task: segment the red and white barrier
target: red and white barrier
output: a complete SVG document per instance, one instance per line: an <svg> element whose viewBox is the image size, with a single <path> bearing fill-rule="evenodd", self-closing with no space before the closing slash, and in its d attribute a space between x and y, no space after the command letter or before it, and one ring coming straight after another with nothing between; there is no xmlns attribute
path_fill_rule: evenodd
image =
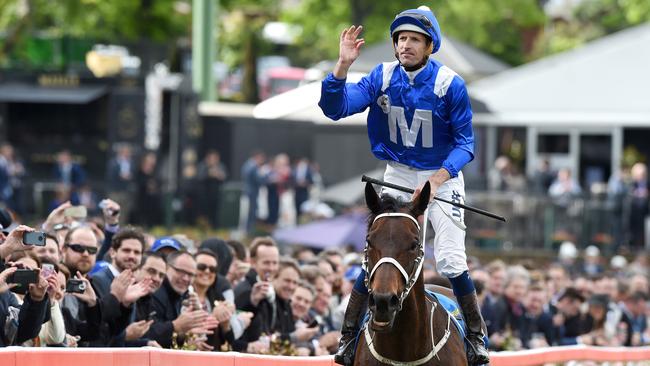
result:
<svg viewBox="0 0 650 366"><path fill-rule="evenodd" d="M35 348L9 347L0 349L0 366L36 366L40 365L55 366L200 366L208 365L221 366L297 366L301 365L318 366L334 366L333 357L329 356L317 357L290 357L255 355L232 352L221 353L168 350L153 348ZM650 347L624 348L614 348L583 346L567 346L512 352L501 352L491 353L491 366L534 366L571 361L593 361L597 362L614 361L650 361Z"/></svg>
<svg viewBox="0 0 650 366"><path fill-rule="evenodd" d="M534 366L543 365L549 363L556 363L572 361L593 361L597 362L614 361L650 361L650 347L636 347L632 348L620 347L567 346L511 352L501 352L491 353L491 366Z"/></svg>

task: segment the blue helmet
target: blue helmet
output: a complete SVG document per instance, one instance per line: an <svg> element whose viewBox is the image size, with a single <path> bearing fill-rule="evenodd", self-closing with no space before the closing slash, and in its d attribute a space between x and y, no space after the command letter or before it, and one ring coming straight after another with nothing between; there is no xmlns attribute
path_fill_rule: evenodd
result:
<svg viewBox="0 0 650 366"><path fill-rule="evenodd" d="M398 14L390 26L390 35L393 40L397 32L404 31L411 31L424 34L432 40L433 47L431 53L434 53L438 51L440 47L442 39L440 28L436 18L431 10L427 6L422 6L416 9L408 9Z"/></svg>

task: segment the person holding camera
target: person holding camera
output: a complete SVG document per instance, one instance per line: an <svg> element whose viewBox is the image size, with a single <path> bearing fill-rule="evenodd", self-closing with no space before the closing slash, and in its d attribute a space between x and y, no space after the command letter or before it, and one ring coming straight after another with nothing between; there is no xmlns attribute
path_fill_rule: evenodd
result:
<svg viewBox="0 0 650 366"><path fill-rule="evenodd" d="M234 288L235 296L235 302L237 309L254 313L251 323L244 333L232 346L235 351L246 351L256 353L264 351L266 347L265 342L259 341L263 328L268 330L272 321L272 311L275 294L271 280L277 275L279 264L279 251L277 245L271 237L258 237L251 242L250 252L251 268L242 281Z"/></svg>
<svg viewBox="0 0 650 366"><path fill-rule="evenodd" d="M46 321L41 327L38 336L19 345L26 346L33 346L62 345L65 339L65 326L58 302L54 298L54 293L59 286L56 271L52 264L42 263L33 250L31 251L16 251L10 256L9 261L12 267L18 268L18 272L14 272L14 285L19 285L11 289L19 304L22 304L28 291L28 283L35 281L39 283L41 278L47 280L47 292L50 306L49 310L46 314ZM27 275L31 275L31 279L21 278L20 274Z"/></svg>
<svg viewBox="0 0 650 366"><path fill-rule="evenodd" d="M88 226L79 226L72 229L66 234L63 247L63 263L70 271L72 277L66 285L66 294L62 301L62 310L68 334L79 337L78 345L87 346L101 336L99 330L101 323L101 311L96 294L89 281L85 276L94 266L98 249L98 240L93 230Z"/></svg>
<svg viewBox="0 0 650 366"><path fill-rule="evenodd" d="M0 245L0 347L18 345L38 336L42 325L48 318L49 299L47 293L48 281L42 276L37 268L30 268L27 272L17 266L11 266L5 267L5 262L14 252L30 250L32 247L23 243L23 235L27 232L34 232L32 228L21 225L12 231ZM17 297L9 290L15 291L19 288L25 289L22 304L20 304ZM30 276L31 280L25 280Z"/></svg>
<svg viewBox="0 0 650 366"><path fill-rule="evenodd" d="M319 329L319 324L318 319L311 317L309 312L316 296L316 290L312 285L305 281L299 281L290 301L291 310L296 330L303 329ZM312 356L329 355L328 349L334 346L334 351L338 343L338 336L326 335L316 332L314 336L304 341L294 343L299 356Z"/></svg>

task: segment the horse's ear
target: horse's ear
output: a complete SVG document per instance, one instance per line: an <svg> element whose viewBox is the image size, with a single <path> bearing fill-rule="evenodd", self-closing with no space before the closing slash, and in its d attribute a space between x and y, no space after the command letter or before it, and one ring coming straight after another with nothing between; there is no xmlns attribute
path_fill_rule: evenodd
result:
<svg viewBox="0 0 650 366"><path fill-rule="evenodd" d="M412 205L411 210L415 217L422 215L426 209L429 203L431 190L430 183L427 181L420 192L412 201Z"/></svg>
<svg viewBox="0 0 650 366"><path fill-rule="evenodd" d="M380 199L372 184L367 181L365 189L365 197L366 203L371 212L375 214L379 212L380 208Z"/></svg>

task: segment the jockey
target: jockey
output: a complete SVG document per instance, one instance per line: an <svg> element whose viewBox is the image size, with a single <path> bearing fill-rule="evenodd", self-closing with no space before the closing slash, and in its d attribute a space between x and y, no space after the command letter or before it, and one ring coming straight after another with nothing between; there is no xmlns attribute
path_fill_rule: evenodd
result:
<svg viewBox="0 0 650 366"><path fill-rule="evenodd" d="M463 204L465 195L463 174L460 169L474 158L474 142L471 107L464 80L449 68L428 57L440 49L442 38L437 20L429 8L421 7L400 12L390 26L390 33L397 61L378 65L358 83L346 83L347 72L360 53L364 40L358 38L363 28L353 26L343 31L340 37L340 50L339 59L333 71L323 81L319 105L327 117L336 120L360 112L370 107L367 124L372 153L379 159L387 161L384 181L415 189L416 196L428 180L431 185L431 195ZM473 283L469 276L466 259L464 213L462 209L440 201L433 201L429 206L429 220L435 232L433 243L437 272L449 278L468 327L468 360L470 365L483 365L490 361L483 339L483 321ZM366 273L362 272L356 282L348 304L342 329L342 338L334 362L346 365L353 363L355 339L359 329L359 319L367 308L368 291L364 283ZM407 201L411 198L403 192L384 187L381 192Z"/></svg>

